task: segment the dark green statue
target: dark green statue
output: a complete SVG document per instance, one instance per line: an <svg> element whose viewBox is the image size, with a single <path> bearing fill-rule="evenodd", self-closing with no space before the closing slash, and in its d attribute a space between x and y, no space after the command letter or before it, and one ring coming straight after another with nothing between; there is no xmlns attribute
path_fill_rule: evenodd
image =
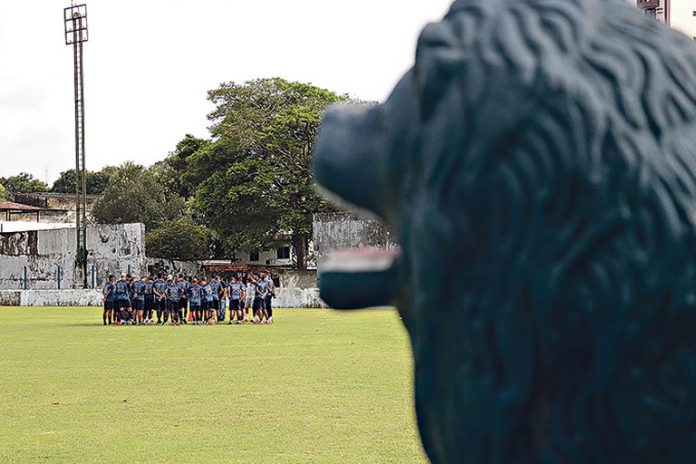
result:
<svg viewBox="0 0 696 464"><path fill-rule="evenodd" d="M382 106L338 108L326 113L315 155L315 175L320 184L349 203L376 214L391 228L401 245L400 253L345 252L327 263L321 276L322 298L338 309L396 304L410 334L415 361L417 415L424 448L433 463L696 463L696 42L644 16L624 0L463 0L455 2L443 22L426 26L419 41L415 63Z"/></svg>

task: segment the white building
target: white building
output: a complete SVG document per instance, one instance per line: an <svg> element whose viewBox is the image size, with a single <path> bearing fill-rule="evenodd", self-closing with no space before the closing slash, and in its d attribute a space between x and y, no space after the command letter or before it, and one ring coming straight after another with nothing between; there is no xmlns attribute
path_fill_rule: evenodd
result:
<svg viewBox="0 0 696 464"><path fill-rule="evenodd" d="M696 40L696 0L627 0L631 3L634 4L648 16L661 21L673 28L680 31Z"/></svg>

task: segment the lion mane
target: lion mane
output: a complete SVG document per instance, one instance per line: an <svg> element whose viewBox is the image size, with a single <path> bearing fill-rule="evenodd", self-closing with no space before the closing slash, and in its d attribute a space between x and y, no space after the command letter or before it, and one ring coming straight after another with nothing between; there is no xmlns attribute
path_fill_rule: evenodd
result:
<svg viewBox="0 0 696 464"><path fill-rule="evenodd" d="M696 44L690 39L645 16L622 0L457 0L442 22L426 26L419 40L414 68L406 74L386 103L370 109L327 111L317 146L315 169L318 182L344 199L385 219L401 243L401 256L393 268L399 291L392 297L411 336L415 365L416 412L425 450L433 462L518 463L691 463L696 453ZM322 279L322 296L341 303L341 288L328 272Z"/></svg>
<svg viewBox="0 0 696 464"><path fill-rule="evenodd" d="M428 333L427 308L440 311L459 348L437 352L444 359L454 356L457 376L428 373L444 385L418 392L421 418L432 414L431 401L419 397L439 392L451 393L450 407L459 412L454 430L436 426L424 435L426 449L455 463L457 456L470 456L476 462L686 462L696 443L696 317L696 47L690 39L640 15L622 1L456 1L443 22L426 27L420 39L414 74L421 104L422 145L412 162L423 168L411 185L426 185L427 194L409 198L415 207L400 225L411 275L423 276L457 262L457 269L432 282L414 303L420 316L407 322L413 334ZM415 337L416 364L430 362L431 351ZM420 420L427 427L452 415L443 409L438 420Z"/></svg>

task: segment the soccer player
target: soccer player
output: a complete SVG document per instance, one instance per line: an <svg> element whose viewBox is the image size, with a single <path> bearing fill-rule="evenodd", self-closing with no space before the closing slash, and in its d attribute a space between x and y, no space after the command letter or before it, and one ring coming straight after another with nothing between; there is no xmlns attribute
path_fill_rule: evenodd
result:
<svg viewBox="0 0 696 464"><path fill-rule="evenodd" d="M213 293L212 308L215 312L215 316L219 321L220 303L220 298L222 290L221 283L218 276L214 276L212 280L208 283L211 288Z"/></svg>
<svg viewBox="0 0 696 464"><path fill-rule="evenodd" d="M201 281L202 292L203 298L202 302L203 310L205 313L205 320L209 322L211 320L213 311L213 300L214 302L213 294L213 290L209 282L207 282L204 277Z"/></svg>
<svg viewBox="0 0 696 464"><path fill-rule="evenodd" d="M103 325L111 325L114 318L113 317L114 302L113 295L113 285L115 281L115 275L109 275L107 283L106 281L102 288L102 295L104 300L103 321Z"/></svg>
<svg viewBox="0 0 696 464"><path fill-rule="evenodd" d="M153 320L153 312L155 307L154 283L152 277L143 278L145 282L144 293L144 323L148 325L152 324Z"/></svg>
<svg viewBox="0 0 696 464"><path fill-rule="evenodd" d="M259 276L255 276L255 296L253 305L254 311L254 322L257 324L267 322L267 314L265 310L265 301L268 291L268 282Z"/></svg>
<svg viewBox="0 0 696 464"><path fill-rule="evenodd" d="M241 325L244 318L244 312L241 306L242 293L244 289L244 285L237 281L236 277L232 277L228 286L229 297L230 301L230 308L229 306L230 313L229 324L233 324L233 320L236 314L236 323Z"/></svg>
<svg viewBox="0 0 696 464"><path fill-rule="evenodd" d="M267 316L266 322L269 324L273 323L273 319L272 300L275 296L275 285L272 278L270 274L265 275L265 279L268 285L268 290L264 302L264 308L266 312Z"/></svg>
<svg viewBox="0 0 696 464"><path fill-rule="evenodd" d="M201 301L202 299L202 288L198 284L198 280L195 278L193 278L191 284L188 289L188 295L189 303L194 325L199 325L202 321Z"/></svg>
<svg viewBox="0 0 696 464"><path fill-rule="evenodd" d="M129 286L129 300L131 304L128 310L126 321L132 325L136 325L136 319L135 315L136 311L133 310L134 292L133 287L134 283L134 279L131 274L126 274L126 278L128 282Z"/></svg>
<svg viewBox="0 0 696 464"><path fill-rule="evenodd" d="M114 310L118 310L118 316L119 318L115 325L122 325L126 323L126 319L128 312L131 307L131 303L129 297L130 287L130 283L128 282L126 274L122 274L120 280L114 283L113 290L115 304L114 306Z"/></svg>
<svg viewBox="0 0 696 464"><path fill-rule="evenodd" d="M179 325L180 297L180 287L170 277L167 281L166 295L169 315L170 315L171 325ZM165 316L165 322L166 320L166 314Z"/></svg>
<svg viewBox="0 0 696 464"><path fill-rule="evenodd" d="M220 309L218 313L218 322L224 322L226 314L226 310L228 309L229 305L229 294L227 286L227 283L224 278L219 278L221 288L220 293Z"/></svg>
<svg viewBox="0 0 696 464"><path fill-rule="evenodd" d="M180 298L179 315L184 324L187 324L188 310L188 290L191 284L185 279L183 274L178 274L176 282L180 289Z"/></svg>
<svg viewBox="0 0 696 464"><path fill-rule="evenodd" d="M167 283L164 279L163 276L160 272L153 284L153 288L156 302L157 320L158 318L157 324L166 324L167 320L167 308L166 293Z"/></svg>
<svg viewBox="0 0 696 464"><path fill-rule="evenodd" d="M135 319L135 323L138 325L141 325L143 321L144 311L144 303L145 295L144 295L146 283L145 282L145 276L140 280L134 280L132 286L132 294L133 292L132 301Z"/></svg>
<svg viewBox="0 0 696 464"><path fill-rule="evenodd" d="M244 310L245 314L244 321L250 321L253 317L253 303L255 292L255 287L252 274L247 274L246 279L246 285L243 297L244 299Z"/></svg>

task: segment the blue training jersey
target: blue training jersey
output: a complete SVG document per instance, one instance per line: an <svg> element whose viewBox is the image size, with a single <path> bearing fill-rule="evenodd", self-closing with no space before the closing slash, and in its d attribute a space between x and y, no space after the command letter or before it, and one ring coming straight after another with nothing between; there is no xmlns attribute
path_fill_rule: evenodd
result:
<svg viewBox="0 0 696 464"><path fill-rule="evenodd" d="M152 298L154 295L153 291L154 285L155 284L151 281L146 281L148 282L145 282L144 294L146 298Z"/></svg>
<svg viewBox="0 0 696 464"><path fill-rule="evenodd" d="M215 300L219 299L220 290L222 283L219 281L214 281L216 280L212 281L208 284L211 288L213 293L213 299Z"/></svg>
<svg viewBox="0 0 696 464"><path fill-rule="evenodd" d="M241 298L242 290L244 287L244 285L238 282L234 282L236 283L231 283L229 284L230 294L230 298L234 300L236 299L240 299Z"/></svg>
<svg viewBox="0 0 696 464"><path fill-rule="evenodd" d="M214 300L213 294L213 290L210 284L205 284L202 288L203 297L205 301L210 302Z"/></svg>
<svg viewBox="0 0 696 464"><path fill-rule="evenodd" d="M180 287L181 293L181 298L186 298L188 294L188 289L190 288L191 284L186 280L183 279L178 281L177 280L176 285Z"/></svg>
<svg viewBox="0 0 696 464"><path fill-rule="evenodd" d="M114 296L113 292L114 286L111 282L106 282L102 288L102 292L104 296L105 294L105 299L108 301L112 301L114 300Z"/></svg>
<svg viewBox="0 0 696 464"><path fill-rule="evenodd" d="M268 282L265 279L261 279L256 282L256 296L261 297L261 296L265 296L264 294L269 288Z"/></svg>
<svg viewBox="0 0 696 464"><path fill-rule="evenodd" d="M153 289L160 295L164 295L165 292L167 288L167 283L163 279L159 279L153 282Z"/></svg>
<svg viewBox="0 0 696 464"><path fill-rule="evenodd" d="M135 281L133 284L133 298L136 300L140 301L144 299L144 295L146 284L145 282L141 281Z"/></svg>
<svg viewBox="0 0 696 464"><path fill-rule="evenodd" d="M130 284L127 280L118 280L114 285L113 293L114 295L114 299L119 300L129 300Z"/></svg>
<svg viewBox="0 0 696 464"><path fill-rule="evenodd" d="M178 301L180 298L180 289L178 285L174 284L170 285L167 285L166 290L167 294L167 298L171 301Z"/></svg>
<svg viewBox="0 0 696 464"><path fill-rule="evenodd" d="M195 284L196 285L190 285L187 292L189 297L190 303L193 305L200 305L202 296L202 289L199 285Z"/></svg>

